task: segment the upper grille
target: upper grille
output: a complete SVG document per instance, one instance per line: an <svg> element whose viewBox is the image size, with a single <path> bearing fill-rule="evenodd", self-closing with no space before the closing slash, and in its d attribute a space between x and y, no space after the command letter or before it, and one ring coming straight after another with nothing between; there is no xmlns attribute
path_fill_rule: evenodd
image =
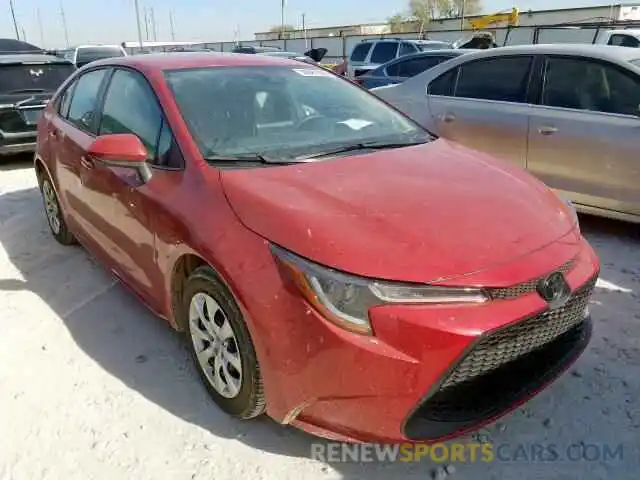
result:
<svg viewBox="0 0 640 480"><path fill-rule="evenodd" d="M492 371L503 365L547 344L577 325L584 320L586 308L597 279L594 277L574 292L571 298L563 307L553 310L548 310L538 315L512 325L508 326L488 335L484 339L480 340L441 385L440 390L469 380Z"/></svg>
<svg viewBox="0 0 640 480"><path fill-rule="evenodd" d="M499 288L488 288L487 291L492 299L497 300L502 299L500 300L512 299L528 294L536 292L536 289L539 282L545 278L545 276L538 278L509 287ZM558 268L557 271L566 274L573 268L574 260L570 260Z"/></svg>

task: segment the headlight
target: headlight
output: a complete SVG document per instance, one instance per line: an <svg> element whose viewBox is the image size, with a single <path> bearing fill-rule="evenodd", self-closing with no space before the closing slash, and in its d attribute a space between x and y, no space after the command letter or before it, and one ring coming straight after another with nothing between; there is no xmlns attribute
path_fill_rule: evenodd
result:
<svg viewBox="0 0 640 480"><path fill-rule="evenodd" d="M286 268L295 283L307 301L312 305L328 320L346 330L357 333L371 335L372 331L368 314L369 309L377 305L392 304L472 303L485 303L489 299L481 289L469 288L450 288L416 284L396 283L369 279L346 274L311 262L272 244L272 251L281 264Z"/></svg>

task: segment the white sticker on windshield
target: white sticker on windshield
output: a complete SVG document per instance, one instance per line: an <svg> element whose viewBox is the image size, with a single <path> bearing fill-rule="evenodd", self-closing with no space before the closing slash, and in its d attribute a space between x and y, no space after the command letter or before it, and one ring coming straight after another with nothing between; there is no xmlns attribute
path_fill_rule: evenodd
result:
<svg viewBox="0 0 640 480"><path fill-rule="evenodd" d="M344 121L339 122L337 123L343 124L347 126L353 130L359 130L373 124L373 122L367 121L365 120L352 118Z"/></svg>
<svg viewBox="0 0 640 480"><path fill-rule="evenodd" d="M292 70L300 75L310 77L316 76L325 77L332 77L334 76L330 73L320 68L316 68L312 69L309 68L305 69L294 69Z"/></svg>

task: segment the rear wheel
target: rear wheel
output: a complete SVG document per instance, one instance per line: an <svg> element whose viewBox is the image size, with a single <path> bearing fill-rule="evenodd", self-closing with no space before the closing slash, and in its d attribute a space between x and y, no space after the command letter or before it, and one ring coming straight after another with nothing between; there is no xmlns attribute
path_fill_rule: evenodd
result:
<svg viewBox="0 0 640 480"><path fill-rule="evenodd" d="M195 270L188 280L184 297L185 301L184 308L188 320L187 337L194 362L202 380L212 398L221 409L232 416L243 419L250 419L263 413L265 406L261 376L255 350L241 312L231 294L210 267L204 266Z"/></svg>
<svg viewBox="0 0 640 480"><path fill-rule="evenodd" d="M76 243L75 238L69 230L63 215L57 195L49 177L44 174L40 181L40 188L42 196L44 208L47 220L52 234L57 241L64 245L71 245Z"/></svg>

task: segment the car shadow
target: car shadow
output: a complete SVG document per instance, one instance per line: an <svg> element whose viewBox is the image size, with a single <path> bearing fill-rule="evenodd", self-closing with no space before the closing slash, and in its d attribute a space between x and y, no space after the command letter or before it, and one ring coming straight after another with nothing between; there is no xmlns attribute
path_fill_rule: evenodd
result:
<svg viewBox="0 0 640 480"><path fill-rule="evenodd" d="M133 295L110 276L81 247L64 247L56 243L50 235L42 210L39 191L36 187L0 194L0 244L21 278L0 278L0 291L31 291L43 300L63 322L78 346L105 370L150 401L176 416L206 430L219 437L236 439L253 448L288 457L310 458L313 444L328 444L293 428L280 425L264 416L248 422L233 419L221 412L209 398L196 373L181 335L144 308ZM549 437L553 432L540 426L545 419L543 412L556 412L558 422L570 418L575 401L562 401L563 395L571 397L574 379L568 374L551 389L496 424L482 431L494 440L513 444L534 438L531 433L541 431ZM321 469L326 473L333 472L346 479L426 478L438 465L423 460L419 462L325 463ZM468 470L468 478L506 478L510 473L514 479L522 470L522 464L505 464L456 465L459 479ZM586 230L597 238L609 238L608 228L618 229L615 225L588 220ZM558 466L528 465L546 479L549 472L558 473ZM564 466L567 473L574 472L576 465ZM624 283L622 278L612 276L611 281ZM589 366L593 360L581 360L582 365ZM588 478L586 466L582 478ZM475 434L469 438L479 439Z"/></svg>

